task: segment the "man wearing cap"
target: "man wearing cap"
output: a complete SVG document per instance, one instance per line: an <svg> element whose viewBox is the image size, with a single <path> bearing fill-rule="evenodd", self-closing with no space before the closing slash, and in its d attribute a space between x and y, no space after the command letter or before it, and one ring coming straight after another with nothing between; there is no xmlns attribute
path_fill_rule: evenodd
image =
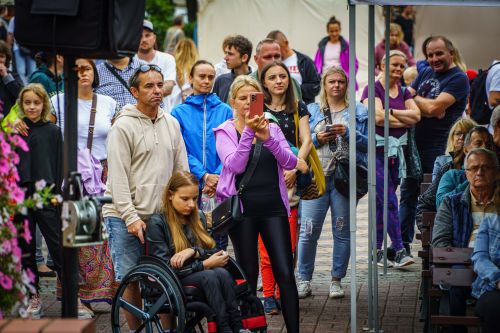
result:
<svg viewBox="0 0 500 333"><path fill-rule="evenodd" d="M138 52L135 57L146 63L157 65L162 71L164 77L163 94L163 102L164 106L168 105L166 97L170 95L175 84L176 76L176 66L174 57L172 55L156 50L156 42L157 38L152 22L144 20L142 35Z"/></svg>

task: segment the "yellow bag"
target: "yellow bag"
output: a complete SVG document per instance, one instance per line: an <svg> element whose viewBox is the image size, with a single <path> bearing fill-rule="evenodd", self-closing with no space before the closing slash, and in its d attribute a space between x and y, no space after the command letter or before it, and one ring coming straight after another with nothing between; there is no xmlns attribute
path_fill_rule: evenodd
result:
<svg viewBox="0 0 500 333"><path fill-rule="evenodd" d="M16 102L16 104L14 104L10 110L10 111L2 121L1 124L2 129L7 133L9 133L13 132L13 127L14 123L19 117L19 106Z"/></svg>
<svg viewBox="0 0 500 333"><path fill-rule="evenodd" d="M326 189L326 183L324 174L323 169L316 150L313 144L311 149L306 162L308 163L310 171L312 175L312 183L307 188L302 191L300 196L302 200L311 200L316 199L320 197L325 193ZM298 148L300 149L301 142L300 142L298 134L299 130L298 126L299 122L298 112L296 111L294 114L295 129L296 143Z"/></svg>

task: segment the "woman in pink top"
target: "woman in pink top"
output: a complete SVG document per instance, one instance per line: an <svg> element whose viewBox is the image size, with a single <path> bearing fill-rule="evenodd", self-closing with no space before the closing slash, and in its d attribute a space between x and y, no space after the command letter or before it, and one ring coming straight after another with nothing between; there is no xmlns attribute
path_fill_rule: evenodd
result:
<svg viewBox="0 0 500 333"><path fill-rule="evenodd" d="M349 44L341 35L341 23L333 15L327 23L326 28L327 36L321 39L318 45L318 49L314 61L317 70L320 75L328 68L335 66L340 66L348 76L349 74ZM357 74L358 66L358 61L356 58L356 72ZM356 90L358 87L357 82L356 84Z"/></svg>
<svg viewBox="0 0 500 333"><path fill-rule="evenodd" d="M237 76L230 89L230 103L234 110L235 120L228 120L215 129L217 153L223 165L216 193L219 201L236 194L236 190L257 146L262 144L256 168L240 196L243 210L243 219L234 226L229 232L237 260L245 272L253 293L255 294L259 269L258 261L257 240L260 235L268 251L272 267L275 269L277 283L281 291L284 320L288 333L299 332L299 306L293 264L288 216L290 210L283 171L296 168L305 173L308 167L304 160L294 155L279 126L269 122L262 116L249 117L250 93L261 91L259 83L248 76Z"/></svg>
<svg viewBox="0 0 500 333"><path fill-rule="evenodd" d="M406 57L408 66L411 67L416 65L415 61L408 45L404 40L404 34L400 25L395 23L390 23L390 40L389 42L390 46L390 50L398 50L404 53ZM381 61L385 54L385 37L376 45L375 52L375 74L378 75L381 70Z"/></svg>

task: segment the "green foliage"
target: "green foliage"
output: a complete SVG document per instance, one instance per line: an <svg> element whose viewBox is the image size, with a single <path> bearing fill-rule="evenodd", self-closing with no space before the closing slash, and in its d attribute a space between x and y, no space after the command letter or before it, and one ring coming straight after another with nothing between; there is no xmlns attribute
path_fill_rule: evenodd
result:
<svg viewBox="0 0 500 333"><path fill-rule="evenodd" d="M174 10L175 6L171 0L146 0L146 19L149 19L153 23L156 35L157 35L157 43L160 50L162 50L167 29L172 25Z"/></svg>
<svg viewBox="0 0 500 333"><path fill-rule="evenodd" d="M186 24L184 24L183 29L184 32L186 37L188 38L192 38L193 39L195 24L196 26L196 22L190 22Z"/></svg>

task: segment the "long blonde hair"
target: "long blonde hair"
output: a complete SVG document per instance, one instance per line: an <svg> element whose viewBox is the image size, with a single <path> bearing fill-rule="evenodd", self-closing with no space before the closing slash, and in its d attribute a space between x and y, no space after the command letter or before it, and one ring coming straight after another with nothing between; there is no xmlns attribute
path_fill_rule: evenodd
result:
<svg viewBox="0 0 500 333"><path fill-rule="evenodd" d="M181 187L195 185L197 188L199 184L197 179L192 173L185 171L180 172L176 172L171 176L170 180L165 189L162 197L163 201L163 212L166 218L166 221L170 230L176 253L192 246L200 246L205 249L210 249L215 247L215 241L213 240L205 229L200 219L197 204L188 218L188 225L192 231L197 241L197 244L190 244L183 231L182 225L180 222L179 213L174 209L170 197Z"/></svg>
<svg viewBox="0 0 500 333"><path fill-rule="evenodd" d="M462 165L465 154L463 150L465 143L465 138L468 132L478 124L475 121L469 118L459 118L452 126L449 132L448 136L446 149L445 154L452 154L453 158L453 163L456 168L458 168ZM458 130L464 134L464 145L461 150L456 151L453 143L454 139L454 135Z"/></svg>
<svg viewBox="0 0 500 333"><path fill-rule="evenodd" d="M181 87L184 85L186 78L189 74L193 65L198 59L198 52L193 40L189 38L185 38L178 42L175 48L174 55L176 63L176 76L177 84Z"/></svg>
<svg viewBox="0 0 500 333"><path fill-rule="evenodd" d="M347 89L349 81L347 76L344 70L339 66L332 66L327 69L324 73L321 79L320 92L319 98L320 108L322 110L329 108L328 100L327 95L325 89L325 83L327 76L329 76L335 74L339 74L343 77L346 82L346 91L344 97L344 101L347 107L349 105Z"/></svg>
<svg viewBox="0 0 500 333"><path fill-rule="evenodd" d="M41 119L44 123L48 121L48 117L51 111L51 103L48 95L45 89L41 84L37 83L31 83L27 85L20 91L17 103L19 107L19 117L22 118L26 117L23 108L24 93L28 92L32 92L40 98L41 98L43 105L43 109L41 115Z"/></svg>

